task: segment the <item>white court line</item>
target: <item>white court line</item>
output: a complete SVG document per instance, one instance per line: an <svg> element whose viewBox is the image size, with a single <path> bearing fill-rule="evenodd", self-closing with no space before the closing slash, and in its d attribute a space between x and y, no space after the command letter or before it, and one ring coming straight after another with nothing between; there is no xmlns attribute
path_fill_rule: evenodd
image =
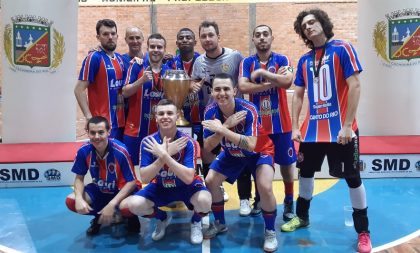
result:
<svg viewBox="0 0 420 253"><path fill-rule="evenodd" d="M23 252L19 251L6 247L7 246L0 245L0 253L21 253Z"/></svg>
<svg viewBox="0 0 420 253"><path fill-rule="evenodd" d="M381 251L397 246L402 244L408 241L420 236L420 229L408 235L391 242L381 246L377 247L375 247L372 251L372 253Z"/></svg>
<svg viewBox="0 0 420 253"><path fill-rule="evenodd" d="M204 239L202 243L202 253L210 253L210 244L211 240L209 239ZM209 226L210 214L206 215L206 216L202 218L202 225L205 226Z"/></svg>

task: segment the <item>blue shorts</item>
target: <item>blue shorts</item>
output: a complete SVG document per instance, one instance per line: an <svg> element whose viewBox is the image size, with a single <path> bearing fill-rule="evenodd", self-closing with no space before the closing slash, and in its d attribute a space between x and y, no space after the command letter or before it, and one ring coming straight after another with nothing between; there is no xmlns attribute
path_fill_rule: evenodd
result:
<svg viewBox="0 0 420 253"><path fill-rule="evenodd" d="M134 137L126 135L124 135L123 138L123 143L125 144L130 155L132 160L132 163L135 165L139 165L139 160L140 146L142 139L142 137Z"/></svg>
<svg viewBox="0 0 420 253"><path fill-rule="evenodd" d="M99 188L96 184L92 183L90 183L85 186L84 190L89 196L92 202L90 205L94 210L92 212L96 213L100 211L116 196L118 192L114 193L107 193L101 192Z"/></svg>
<svg viewBox="0 0 420 253"><path fill-rule="evenodd" d="M118 140L121 141L123 140L124 127L119 127L121 128L112 128L110 134L110 138L113 138Z"/></svg>
<svg viewBox="0 0 420 253"><path fill-rule="evenodd" d="M294 145L294 143L291 137L291 132L286 132L288 133L282 133L270 134L269 136L272 141L274 145L275 151L275 155L274 162L282 166L287 166L292 164L297 161L296 151Z"/></svg>
<svg viewBox="0 0 420 253"><path fill-rule="evenodd" d="M273 166L274 164L274 160L272 156L263 154L257 154L253 156L247 157L235 157L226 155L225 151L221 151L214 161L211 164L209 168L227 177L226 181L233 184L240 175L245 169L249 169L252 174L255 175L256 170L259 165L266 164Z"/></svg>
<svg viewBox="0 0 420 253"><path fill-rule="evenodd" d="M135 195L141 196L153 202L157 208L158 207L165 206L175 201L180 201L184 202L187 207L191 210L194 208L190 201L191 198L195 193L203 190L208 191L203 182L201 178L195 178L191 184L179 187L169 188L165 188L155 183L150 183L145 187L136 193Z"/></svg>

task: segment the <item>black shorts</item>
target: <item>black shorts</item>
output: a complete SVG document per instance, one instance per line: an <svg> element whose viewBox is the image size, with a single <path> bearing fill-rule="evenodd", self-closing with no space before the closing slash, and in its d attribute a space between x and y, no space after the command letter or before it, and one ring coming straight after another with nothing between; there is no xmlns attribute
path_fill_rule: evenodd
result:
<svg viewBox="0 0 420 253"><path fill-rule="evenodd" d="M329 174L334 177L345 178L360 177L360 166L359 139L357 134L350 143L343 145L336 143L301 143L299 149L296 166L300 169L300 174L307 175L321 170L322 164L324 160L325 156L327 156L329 168Z"/></svg>

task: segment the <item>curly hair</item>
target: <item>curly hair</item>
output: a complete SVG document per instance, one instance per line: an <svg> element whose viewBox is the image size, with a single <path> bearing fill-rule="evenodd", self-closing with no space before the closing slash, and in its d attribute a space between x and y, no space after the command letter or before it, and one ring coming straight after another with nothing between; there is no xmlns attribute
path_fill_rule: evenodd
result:
<svg viewBox="0 0 420 253"><path fill-rule="evenodd" d="M300 36L306 45L307 46L312 49L314 48L313 42L308 39L305 35L301 25L304 18L305 17L312 14L320 23L324 32L324 33L328 40L334 36L333 29L333 25L327 13L321 9L315 8L316 9L312 9L301 11L298 15L294 23L294 29L296 33Z"/></svg>

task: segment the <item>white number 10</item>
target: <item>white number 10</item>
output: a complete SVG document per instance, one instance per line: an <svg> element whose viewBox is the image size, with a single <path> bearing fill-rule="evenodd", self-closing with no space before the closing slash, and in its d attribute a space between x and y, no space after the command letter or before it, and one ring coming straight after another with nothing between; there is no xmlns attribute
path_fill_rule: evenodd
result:
<svg viewBox="0 0 420 253"><path fill-rule="evenodd" d="M322 101L324 102L329 100L332 96L332 90L330 76L330 70L329 65L325 64L326 65L321 66L319 73L318 82L314 82L313 84L314 94L314 102L318 103L318 102Z"/></svg>

